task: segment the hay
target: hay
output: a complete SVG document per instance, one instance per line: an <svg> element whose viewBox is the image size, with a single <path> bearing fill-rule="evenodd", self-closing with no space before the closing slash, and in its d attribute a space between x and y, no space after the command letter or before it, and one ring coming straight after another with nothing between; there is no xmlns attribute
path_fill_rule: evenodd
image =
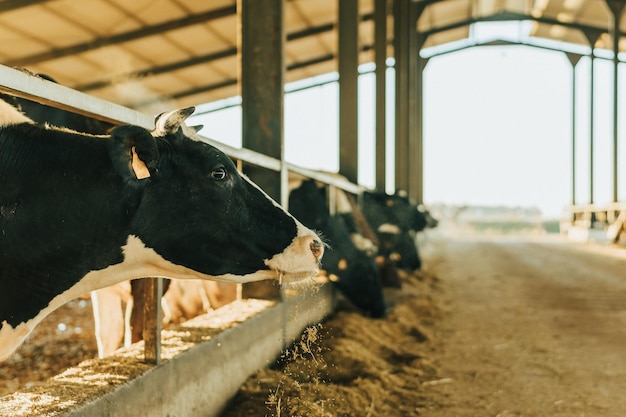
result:
<svg viewBox="0 0 626 417"><path fill-rule="evenodd" d="M53 417L62 415L75 408L105 394L143 374L153 366L143 363L143 341L129 347L118 350L115 355L104 359L92 359L86 360L43 382L31 382L18 391L0 398L0 416L23 417L30 416ZM273 305L272 301L250 299L236 302L202 316L197 317L181 325L162 332L162 359L166 361L200 343L210 339L217 334L241 322Z"/></svg>
<svg viewBox="0 0 626 417"><path fill-rule="evenodd" d="M223 417L264 416L272 417L391 416L417 416L424 399L422 387L438 378L437 369L427 358L431 338L429 329L440 314L430 295L437 287L437 278L425 272L417 272L411 275L403 275L403 289L390 293L388 298L396 300L391 313L385 319L369 319L348 308L339 311L323 323L312 327L305 331L301 339L290 348L271 369L262 370L245 382L227 410L223 413Z"/></svg>

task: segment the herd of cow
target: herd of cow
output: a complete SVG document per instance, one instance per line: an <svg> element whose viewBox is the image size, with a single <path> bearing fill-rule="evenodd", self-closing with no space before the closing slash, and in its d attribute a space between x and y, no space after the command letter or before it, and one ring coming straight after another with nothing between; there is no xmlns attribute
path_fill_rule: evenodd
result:
<svg viewBox="0 0 626 417"><path fill-rule="evenodd" d="M404 195L365 192L356 199L340 190L308 179L290 184L289 211L284 210L238 170L224 153L203 141L184 122L195 108L181 109L157 116L153 132L136 126L111 126L11 96L0 99L0 277L0 361L6 360L43 318L71 299L92 292L101 357L117 349L125 333L127 342L141 339L141 291L136 291L143 277L174 278L165 291L164 302L169 318L186 318L236 299L238 283L272 279L288 284L324 272L344 297L369 317L383 317L387 312L382 287L399 285L396 268L412 270L422 267L414 234L437 223L426 210L421 210ZM122 303L135 307L129 315L122 312Z"/></svg>

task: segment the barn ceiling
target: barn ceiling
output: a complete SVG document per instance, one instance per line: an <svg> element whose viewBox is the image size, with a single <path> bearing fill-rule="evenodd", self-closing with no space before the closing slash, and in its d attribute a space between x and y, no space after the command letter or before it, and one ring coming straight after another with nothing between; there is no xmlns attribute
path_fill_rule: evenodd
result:
<svg viewBox="0 0 626 417"><path fill-rule="evenodd" d="M517 37L535 39L540 38L552 41L566 42L575 45L587 47L593 42L595 48L613 50L613 39L611 30L614 20L612 10L619 10L624 4L624 0L454 0L432 1L425 0L422 4L427 5L418 20L417 28L419 32L429 33L424 48L467 39L472 37L472 24L480 22L494 22L515 20L530 22L523 29L524 33L518 33ZM620 34L626 30L626 14L619 21ZM626 51L626 41L621 38L619 48L621 52Z"/></svg>
<svg viewBox="0 0 626 417"><path fill-rule="evenodd" d="M63 85L126 106L152 112L155 107L198 104L238 95L237 0L0 0L0 63L10 67L18 67L49 75ZM473 22L499 20L532 20L529 35L585 45L589 44L583 33L588 30L598 34L597 47L612 49L612 39L608 32L613 22L606 0L422 0L414 1L422 11L417 22L417 31L429 33L424 47L435 46L470 37ZM285 0L286 43L285 56L287 82L335 71L337 67L337 0ZM374 23L374 0L359 0L360 63L373 62ZM393 29L390 18L387 42L392 43ZM626 29L626 17L619 23L622 31ZM620 50L626 50L626 44L620 42Z"/></svg>

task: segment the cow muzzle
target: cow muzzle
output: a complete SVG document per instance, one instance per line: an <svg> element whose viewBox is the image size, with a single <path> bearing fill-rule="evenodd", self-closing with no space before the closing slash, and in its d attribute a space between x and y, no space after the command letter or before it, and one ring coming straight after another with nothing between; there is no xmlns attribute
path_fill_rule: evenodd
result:
<svg viewBox="0 0 626 417"><path fill-rule="evenodd" d="M324 251L324 245L321 239L313 232L300 224L298 224L298 234L289 246L281 253L276 255L265 262L268 267L278 273L278 279L285 283L293 282L313 277L317 273Z"/></svg>

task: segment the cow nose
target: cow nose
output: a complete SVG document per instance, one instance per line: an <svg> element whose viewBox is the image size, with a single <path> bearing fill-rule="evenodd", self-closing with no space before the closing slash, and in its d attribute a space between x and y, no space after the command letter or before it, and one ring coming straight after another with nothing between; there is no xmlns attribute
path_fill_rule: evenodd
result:
<svg viewBox="0 0 626 417"><path fill-rule="evenodd" d="M313 254L318 261L323 255L324 250L323 245L319 240L315 239L314 238L310 244L310 249Z"/></svg>

